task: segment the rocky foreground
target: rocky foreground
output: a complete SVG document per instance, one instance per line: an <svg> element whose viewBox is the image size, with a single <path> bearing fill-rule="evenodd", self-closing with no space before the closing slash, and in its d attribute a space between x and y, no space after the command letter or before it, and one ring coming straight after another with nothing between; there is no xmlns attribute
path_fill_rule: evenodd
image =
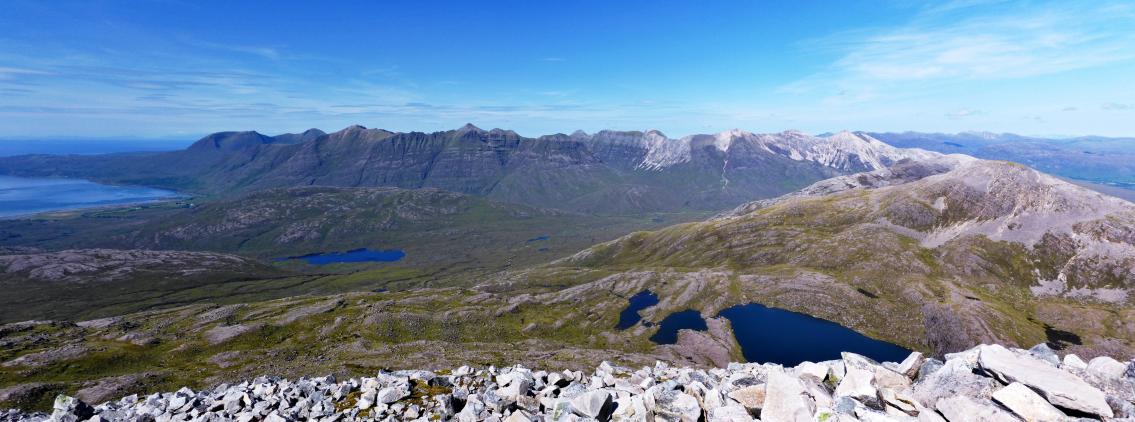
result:
<svg viewBox="0 0 1135 422"><path fill-rule="evenodd" d="M578 420L753 421L1055 421L1076 420L1135 421L1135 361L1123 362L1102 356L1086 362L1071 353L1062 359L1045 344L1026 350L984 345L946 356L946 360L926 359L917 351L900 363L878 363L854 353L844 353L842 359L817 363L806 362L791 368L770 364L737 364L708 370L670 366L661 362L639 369L620 367L604 362L592 373L535 371L521 367L476 369L464 366L451 371L398 371L340 381L332 377L291 380L266 378L196 392L188 389L142 397L133 395L93 407L74 398L59 395L52 415L25 413L14 409L0 415L0 420L119 421L260 421L437 420L525 422Z"/></svg>

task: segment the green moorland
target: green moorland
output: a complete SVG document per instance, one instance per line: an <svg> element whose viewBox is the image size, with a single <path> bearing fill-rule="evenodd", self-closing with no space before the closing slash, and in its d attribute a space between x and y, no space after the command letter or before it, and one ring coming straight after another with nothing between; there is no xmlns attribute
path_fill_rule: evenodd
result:
<svg viewBox="0 0 1135 422"><path fill-rule="evenodd" d="M190 303L86 322L44 321L4 325L0 330L0 388L9 392L7 405L42 409L56 392L77 392L91 401L138 392L205 386L268 374L292 377L317 374L362 375L380 368L444 368L464 364L523 364L539 368L587 368L603 358L630 365L649 364L656 359L708 366L742 358L728 321L716 315L729 306L753 302L824 318L867 335L935 355L989 342L1026 347L1043 342L1084 357L1129 355L1135 348L1135 310L1131 305L1131 262L1091 258L1091 244L1131 245L1132 212L1125 205L1099 219L1071 219L1079 207L1107 209L1100 199L1070 200L1036 182L1028 169L994 163L975 170L995 171L1002 186L973 184L974 177L939 177L883 188L788 198L744 213L631 233L577 252L549 253L545 259L463 273L427 275L431 267L413 260L370 268L343 268L325 273L278 264L270 268L289 275L219 297L200 297ZM190 213L217 212L201 222L171 218L122 226L106 239L141 247L184 249L195 247L195 233L220 233L203 237L227 245L226 234L258 240L216 249L265 258L290 250L300 253L323 247L319 235L287 247L275 242L291 232L264 214L257 200L215 208L195 207ZM476 234L478 229L451 222L470 209L434 197L430 211L384 202L386 210L404 210L361 218L335 213L325 227L319 217L298 218L318 234L336 233L337 224L409 236L418 221L430 221L441 232ZM676 345L656 345L648 340L668 314L687 309L699 310L710 328L706 332L681 331ZM513 232L513 245L525 250L542 234L556 235L545 222L553 217L526 208L515 224L530 228ZM622 331L614 328L629 296L649 288L661 302L640 312L645 322ZM993 222L1009 228L1008 235L1032 235L1029 223L1051 229L1030 244L980 229ZM436 248L477 247L465 237L421 236ZM259 289L307 277L301 288L266 294ZM1060 278L1066 285L1049 293L1035 291L1040 281ZM327 211L337 209L327 193L306 194ZM595 227L596 237L615 236L613 226ZM360 226L378 221L394 222L388 229ZM502 248L487 252L499 266ZM1015 219L1023 209L1032 220Z"/></svg>
<svg viewBox="0 0 1135 422"><path fill-rule="evenodd" d="M250 261L240 266L174 277L169 274L192 268L214 258L182 256L185 265L163 273L152 268L133 269L128 262L114 268L121 270L112 282L78 282L33 276L34 265L24 270L0 272L0 285L5 286L0 323L34 319L85 319L201 302L236 303L307 294L328 294L353 291L395 290L431 286L470 286L499 271L527 267L561 258L587 246L630 232L700 218L705 214L656 214L637 216L597 216L528 207L432 189L406 190L391 188L294 188L269 190L234 199L199 202L184 200L145 205L39 215L33 218L0 220L0 240L13 254L55 253L56 262L62 259L58 251L100 248L123 250L205 251L237 255ZM279 260L312 253L344 251L358 248L403 250L407 256L398 262L309 265L303 260ZM83 274L92 279L113 269L101 269Z"/></svg>
<svg viewBox="0 0 1135 422"><path fill-rule="evenodd" d="M1135 314L1131 302L1133 257L1098 255L1103 248L1130 248L1135 241L1129 232L1135 218L1130 206L1095 197L1069 199L1035 180L1035 171L1005 163L988 163L978 170L995 172L1004 185L979 188L963 178L935 178L887 188L848 191L823 196L791 198L742 215L676 225L652 232L639 232L590 248L554 266L599 269L627 274L653 274L701 286L696 293L710 299L699 302L681 292L671 294L707 316L735 303L756 302L828 319L868 335L919 350L940 354L986 341L1027 347L1044 341L1080 355L1130 355L1135 348L1135 329L1128 323ZM1114 214L1073 220L1080 206L1093 211L1114 206ZM1037 235L1036 242L1028 246L1022 241L989 238L988 232L1008 237ZM1040 287L1040 281L1060 279L1060 284L1049 293ZM982 231L982 224L1009 230ZM1043 234L1012 232L1034 230L1039 224Z"/></svg>

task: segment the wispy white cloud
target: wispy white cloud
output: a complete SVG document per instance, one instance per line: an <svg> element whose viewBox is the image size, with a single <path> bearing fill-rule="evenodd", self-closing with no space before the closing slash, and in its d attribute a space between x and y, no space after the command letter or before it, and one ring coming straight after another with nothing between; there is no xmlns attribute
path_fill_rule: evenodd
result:
<svg viewBox="0 0 1135 422"><path fill-rule="evenodd" d="M1051 74L1135 59L1135 31L1130 30L1135 23L1131 5L1118 4L1092 5L1061 3L1005 9L993 8L999 12L980 14L970 8L972 2L964 1L953 6L929 9L909 24L898 28L878 31L836 34L807 44L808 48L836 54L837 58L828 69L782 87L783 92L799 92L813 90L836 92L852 87L875 87L901 83L930 83L959 80L999 80Z"/></svg>
<svg viewBox="0 0 1135 422"><path fill-rule="evenodd" d="M193 39L183 39L183 40L186 44L197 47L245 54L257 56L267 59L276 60L281 59L281 54L278 48L273 47L219 43Z"/></svg>
<svg viewBox="0 0 1135 422"><path fill-rule="evenodd" d="M1101 106L1102 109L1107 110L1114 111L1118 111L1135 110L1135 105L1131 104L1112 102L1106 103Z"/></svg>
<svg viewBox="0 0 1135 422"><path fill-rule="evenodd" d="M984 111L968 108L960 109L946 113L946 117L953 119L962 119L982 115L986 113Z"/></svg>
<svg viewBox="0 0 1135 422"><path fill-rule="evenodd" d="M25 75L50 75L52 72L41 70L17 67L12 67L0 66L0 79L8 78Z"/></svg>

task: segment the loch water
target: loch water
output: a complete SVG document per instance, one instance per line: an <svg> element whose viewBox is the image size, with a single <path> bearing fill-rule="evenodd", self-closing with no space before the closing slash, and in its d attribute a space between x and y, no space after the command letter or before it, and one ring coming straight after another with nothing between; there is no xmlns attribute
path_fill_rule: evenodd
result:
<svg viewBox="0 0 1135 422"><path fill-rule="evenodd" d="M898 345L871 338L833 322L798 313L752 303L730 307L721 311L719 315L729 320L737 341L746 360L750 362L771 363L793 366L805 361L816 362L839 359L843 351L856 353L878 361L901 362L911 351ZM677 340L677 331L684 329L703 331L707 329L706 322L696 310L686 310L670 314L659 323L659 330L650 339L657 344L674 344Z"/></svg>
<svg viewBox="0 0 1135 422"><path fill-rule="evenodd" d="M336 263L386 262L395 262L400 260L405 257L405 253L402 249L379 250L373 250L364 248L350 250L345 252L333 252L309 254L300 256L287 257L278 259L279 261L302 260L312 265L326 265Z"/></svg>
<svg viewBox="0 0 1135 422"><path fill-rule="evenodd" d="M0 217L12 217L47 212L60 211L105 206L143 203L178 197L178 193L172 191L138 186L123 186L102 184L82 179L0 176Z"/></svg>

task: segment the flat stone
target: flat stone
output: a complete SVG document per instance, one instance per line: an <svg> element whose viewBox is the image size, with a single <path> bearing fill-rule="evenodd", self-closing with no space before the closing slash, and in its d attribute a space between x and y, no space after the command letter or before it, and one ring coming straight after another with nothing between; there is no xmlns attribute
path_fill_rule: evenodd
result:
<svg viewBox="0 0 1135 422"><path fill-rule="evenodd" d="M1128 369L1128 365L1120 362L1112 358L1104 356L1100 356L1092 359L1086 366L1085 370L1089 374L1103 381L1110 382L1115 382L1124 378Z"/></svg>
<svg viewBox="0 0 1135 422"><path fill-rule="evenodd" d="M882 409L883 407L878 395L878 391L874 385L874 373L866 369L848 367L847 371L844 377L837 386L833 394L837 397L850 397L870 407L877 409Z"/></svg>
<svg viewBox="0 0 1135 422"><path fill-rule="evenodd" d="M900 363L896 371L906 376L911 379L915 378L918 374L921 367L926 360L922 353L916 351L911 353L909 356Z"/></svg>
<svg viewBox="0 0 1135 422"><path fill-rule="evenodd" d="M964 396L957 396L938 400L935 408L950 422L1019 422L1017 418L1008 412L987 401L979 401L973 398Z"/></svg>
<svg viewBox="0 0 1135 422"><path fill-rule="evenodd" d="M769 371L766 393L766 399L761 412L761 419L768 421L800 422L811 421L815 410L815 404L812 398L805 392L805 388L800 380L785 373L781 369Z"/></svg>
<svg viewBox="0 0 1135 422"><path fill-rule="evenodd" d="M1069 354L1064 357L1062 365L1065 369L1082 370L1086 370L1087 366L1087 363L1083 361L1080 357L1074 354Z"/></svg>
<svg viewBox="0 0 1135 422"><path fill-rule="evenodd" d="M1068 417L1031 389L1023 384L1014 382L992 394L992 399L1009 409L1028 422L1056 422L1063 421Z"/></svg>
<svg viewBox="0 0 1135 422"><path fill-rule="evenodd" d="M736 389L727 394L729 397L738 402L745 408L751 410L758 410L763 407L766 397L766 384L759 384Z"/></svg>
<svg viewBox="0 0 1135 422"><path fill-rule="evenodd" d="M979 362L982 369L992 373L1004 382L1020 382L1036 390L1052 404L1061 407L1109 418L1114 415L1107 403L1105 394L1078 377L1031 356L1019 356L999 345L981 346Z"/></svg>
<svg viewBox="0 0 1135 422"><path fill-rule="evenodd" d="M497 394L502 397L513 399L527 394L531 387L530 381L526 379L520 379L518 380L514 380L504 387L497 390Z"/></svg>
<svg viewBox="0 0 1135 422"><path fill-rule="evenodd" d="M89 418L94 415L94 409L90 406L76 398L64 395L58 395L53 403L53 407L52 420L84 420Z"/></svg>
<svg viewBox="0 0 1135 422"><path fill-rule="evenodd" d="M602 390L595 390L582 394L571 400L571 404L574 410L582 416L596 419L600 419L600 416L610 412L610 405L612 401L611 395L608 391Z"/></svg>
<svg viewBox="0 0 1135 422"><path fill-rule="evenodd" d="M842 352L841 354L843 362L848 369L853 368L864 369L873 371L875 367L881 366L876 361L861 355L849 352Z"/></svg>
<svg viewBox="0 0 1135 422"><path fill-rule="evenodd" d="M702 412L700 405L693 396L674 390L665 390L654 396L654 411L658 416L672 420L684 422L697 422L701 417Z"/></svg>
<svg viewBox="0 0 1135 422"><path fill-rule="evenodd" d="M1041 343L1028 350L1029 354L1036 358L1049 363L1054 366L1060 366L1060 359L1054 350L1052 350L1046 343Z"/></svg>
<svg viewBox="0 0 1135 422"><path fill-rule="evenodd" d="M905 389L911 386L911 379L905 375L890 369L881 366L877 366L874 371L875 386L880 389L887 388L897 390Z"/></svg>
<svg viewBox="0 0 1135 422"><path fill-rule="evenodd" d="M379 390L375 398L376 401L381 403L388 404L396 402L409 395L409 391L403 387L399 386L397 387L389 387Z"/></svg>
<svg viewBox="0 0 1135 422"><path fill-rule="evenodd" d="M517 410L504 419L504 422L532 422L531 416L526 412L522 410Z"/></svg>
<svg viewBox="0 0 1135 422"><path fill-rule="evenodd" d="M920 371L920 380L913 387L913 395L924 407L933 408L939 399L959 395L975 397L988 397L997 383L993 379L975 374L965 360L953 359L947 361L937 369L924 375ZM923 371L933 365L938 365L931 360L923 366Z"/></svg>
<svg viewBox="0 0 1135 422"><path fill-rule="evenodd" d="M823 381L829 372L829 367L822 364L810 362L804 362L796 367L797 376L801 378L808 377L814 378L818 381Z"/></svg>
<svg viewBox="0 0 1135 422"><path fill-rule="evenodd" d="M880 395L882 399L888 406L888 410L893 408L901 412L905 415L915 416L920 413L920 406L914 398L908 396L904 393L888 389L880 390Z"/></svg>
<svg viewBox="0 0 1135 422"><path fill-rule="evenodd" d="M614 413L612 416L615 421L643 421L648 420L648 412L642 396L633 396L631 397L625 397L617 399Z"/></svg>

